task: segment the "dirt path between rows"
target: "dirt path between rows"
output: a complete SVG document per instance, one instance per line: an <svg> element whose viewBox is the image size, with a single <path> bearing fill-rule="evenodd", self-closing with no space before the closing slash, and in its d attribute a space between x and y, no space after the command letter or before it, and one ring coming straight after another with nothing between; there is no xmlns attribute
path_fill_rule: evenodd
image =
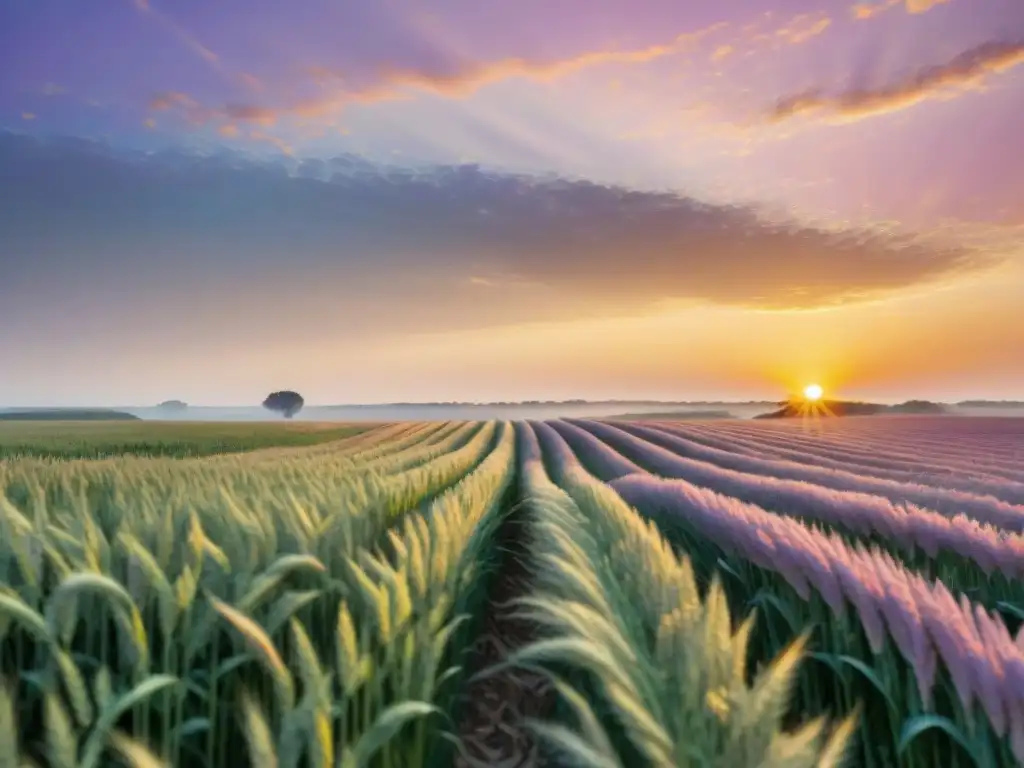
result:
<svg viewBox="0 0 1024 768"><path fill-rule="evenodd" d="M554 692L547 678L524 670L510 669L482 679L466 687L462 694L465 708L458 733L474 763L459 755L454 768L550 768L551 763L542 761L531 733L523 725L525 719L543 719L550 714L554 703ZM483 629L466 662L470 676L507 658L510 653L535 639L535 629L531 624L515 619L511 614L514 609L509 602L529 590L525 528L525 511L520 507L511 512L498 533L499 546L503 555L486 610Z"/></svg>

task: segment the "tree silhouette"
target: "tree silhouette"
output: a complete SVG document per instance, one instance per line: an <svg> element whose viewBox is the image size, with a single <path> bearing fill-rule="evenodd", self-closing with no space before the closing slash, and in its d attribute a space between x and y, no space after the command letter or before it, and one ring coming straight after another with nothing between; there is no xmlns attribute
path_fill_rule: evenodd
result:
<svg viewBox="0 0 1024 768"><path fill-rule="evenodd" d="M269 410L280 413L286 418L290 419L301 410L304 405L304 400L302 396L296 392L292 391L278 391L272 393L264 400L262 405Z"/></svg>
<svg viewBox="0 0 1024 768"><path fill-rule="evenodd" d="M187 410L188 404L180 400L168 400L163 402L162 402L157 406L160 410L170 412L178 412Z"/></svg>

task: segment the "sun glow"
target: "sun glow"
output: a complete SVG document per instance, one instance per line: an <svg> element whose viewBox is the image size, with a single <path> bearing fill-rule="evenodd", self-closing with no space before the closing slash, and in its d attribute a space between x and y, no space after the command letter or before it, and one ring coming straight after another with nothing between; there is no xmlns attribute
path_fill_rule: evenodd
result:
<svg viewBox="0 0 1024 768"><path fill-rule="evenodd" d="M810 384L805 387L803 391L806 400L813 402L819 401L823 395L823 390L821 386L817 384Z"/></svg>
<svg viewBox="0 0 1024 768"><path fill-rule="evenodd" d="M798 415L804 428L817 430L821 425L821 416L830 417L835 415L830 409L823 398L824 390L821 385L813 383L805 386L802 392L803 398L794 398L790 406L792 415Z"/></svg>

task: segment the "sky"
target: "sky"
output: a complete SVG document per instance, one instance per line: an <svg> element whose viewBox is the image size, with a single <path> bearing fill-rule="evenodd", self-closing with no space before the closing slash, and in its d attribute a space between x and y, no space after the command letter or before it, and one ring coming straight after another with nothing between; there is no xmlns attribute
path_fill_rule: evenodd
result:
<svg viewBox="0 0 1024 768"><path fill-rule="evenodd" d="M696 4L667 0L293 0L0 0L0 406L145 405L172 398L205 405L257 405L270 390L296 389L311 403L541 399L780 399L813 380L834 397L1024 400L1024 5L1020 0L721 0Z"/></svg>

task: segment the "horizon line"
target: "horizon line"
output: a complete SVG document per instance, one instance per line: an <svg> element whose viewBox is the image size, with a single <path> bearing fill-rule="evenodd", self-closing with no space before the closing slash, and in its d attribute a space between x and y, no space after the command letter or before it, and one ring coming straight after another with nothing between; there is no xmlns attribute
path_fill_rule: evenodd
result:
<svg viewBox="0 0 1024 768"><path fill-rule="evenodd" d="M468 407L590 405L666 405L675 406L730 405L742 406L757 405L773 405L787 401L787 398L774 398L735 400L695 400L621 399L617 398L597 399L572 398L560 400L453 401L404 401L357 403L306 403L302 409L357 409L411 407ZM30 405L26 406L10 405L0 406L0 412L79 410L148 410L159 409L163 403L148 405ZM954 400L934 400L913 397L905 399L893 399L892 404L900 404L920 400L928 401L941 405L955 405L975 403L994 404L1024 404L1024 396L1020 399L971 397ZM264 409L260 404L207 405L184 403L187 409ZM888 404L889 397L875 400L841 399L835 401Z"/></svg>

